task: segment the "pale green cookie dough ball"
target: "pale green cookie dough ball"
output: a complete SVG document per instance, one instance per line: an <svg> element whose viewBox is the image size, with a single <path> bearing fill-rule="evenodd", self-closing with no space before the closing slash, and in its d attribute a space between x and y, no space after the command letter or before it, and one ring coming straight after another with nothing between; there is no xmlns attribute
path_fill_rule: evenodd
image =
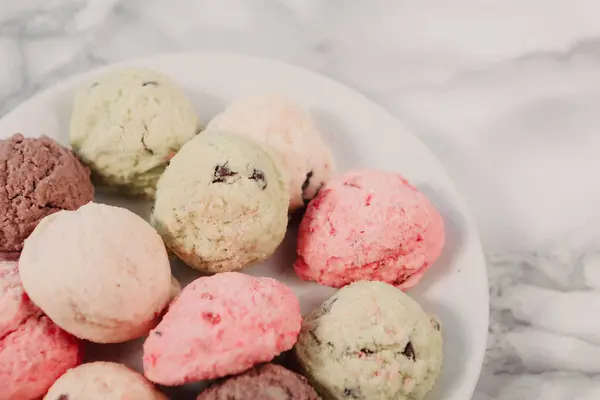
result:
<svg viewBox="0 0 600 400"><path fill-rule="evenodd" d="M251 264L263 261L273 253L283 239L287 226L287 213L289 201L286 179L278 163L254 141L240 136L218 132L204 132L188 142L172 160L158 183L152 222L170 249L187 264L201 271L212 273L239 270Z"/></svg>
<svg viewBox="0 0 600 400"><path fill-rule="evenodd" d="M112 186L128 194L153 197L156 184L170 158L189 140L196 135L199 127L198 119L192 105L181 90L169 78L153 71L136 68L124 68L113 70L100 76L77 94L74 100L70 126L70 136L72 148L91 169L95 180L102 185Z"/></svg>
<svg viewBox="0 0 600 400"><path fill-rule="evenodd" d="M442 350L442 335L439 322L433 317L426 314L418 304L398 288L383 282L361 281L342 288L319 308L305 317L295 350L296 355L307 377L320 392L324 399L399 400L421 400L430 391L441 371L443 357Z"/></svg>

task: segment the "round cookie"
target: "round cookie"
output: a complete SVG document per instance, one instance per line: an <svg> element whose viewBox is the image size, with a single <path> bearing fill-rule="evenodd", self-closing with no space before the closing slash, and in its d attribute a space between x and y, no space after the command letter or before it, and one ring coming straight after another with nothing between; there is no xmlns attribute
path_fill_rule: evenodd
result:
<svg viewBox="0 0 600 400"><path fill-rule="evenodd" d="M140 374L121 364L109 362L95 362L81 365L68 371L55 382L45 396L44 400L123 400L129 399L134 400L169 400L166 396L160 392Z"/></svg>
<svg viewBox="0 0 600 400"><path fill-rule="evenodd" d="M278 165L257 143L241 136L217 132L204 132L187 143L173 159L158 183L152 222L170 249L187 264L201 271L211 273L239 270L269 258L283 239L287 226L288 195L285 177Z"/></svg>
<svg viewBox="0 0 600 400"><path fill-rule="evenodd" d="M314 389L307 382L305 378L277 364L265 364L239 375L232 377L222 382L217 383L199 394L196 400L245 400L250 399L273 400L320 400Z"/></svg>
<svg viewBox="0 0 600 400"><path fill-rule="evenodd" d="M290 212L302 207L314 197L324 183L330 179L334 166L332 154L315 125L309 112L297 103L282 95L268 93L244 98L234 102L224 111L212 119L206 129L211 130L230 132L250 137L276 154L286 172L289 179Z"/></svg>
<svg viewBox="0 0 600 400"><path fill-rule="evenodd" d="M442 335L439 322L433 317L426 314L420 306L406 294L394 286L382 282L360 281L342 288L319 308L305 317L295 350L296 357L309 380L325 399L385 400L389 399L408 400L421 400L432 388L440 372L442 364Z"/></svg>
<svg viewBox="0 0 600 400"><path fill-rule="evenodd" d="M74 210L93 200L94 192L88 168L81 164L74 154L52 139L44 136L37 138L26 138L20 134L16 134L8 139L0 140L0 259L17 259L25 240L31 233L40 220L46 216L63 209Z"/></svg>
<svg viewBox="0 0 600 400"><path fill-rule="evenodd" d="M242 372L262 362L268 362L282 352L290 349L296 341L302 320L298 300L289 288L276 280L264 277L255 277L235 272L228 272L206 277L201 277L189 284L170 305L166 314L156 328L151 331L143 346L144 375L153 382L169 386L226 376Z"/></svg>
<svg viewBox="0 0 600 400"><path fill-rule="evenodd" d="M33 304L24 292L20 282L17 264L13 262L0 262L0 381L2 385L0 391L0 400L30 400L43 396L55 380L70 368L79 364L81 357L80 343L77 339L60 329Z"/></svg>
<svg viewBox="0 0 600 400"><path fill-rule="evenodd" d="M303 280L313 280L327 286L340 287L352 282L362 280L377 280L387 282L406 290L418 283L427 269L439 256L443 247L445 237L442 217L425 196L397 173L368 169L350 171L329 181L309 205L299 227L297 247L297 259L293 268Z"/></svg>
<svg viewBox="0 0 600 400"><path fill-rule="evenodd" d="M197 117L192 105L179 87L166 76L149 70L137 68L120 68L105 73L75 95L70 125L70 135L72 147L82 160L89 165L98 183L109 186L113 186L126 193L153 197L157 181L171 157L190 139L196 135L199 125Z"/></svg>
<svg viewBox="0 0 600 400"><path fill-rule="evenodd" d="M89 203L75 211L61 211L45 218L26 241L20 260L20 273L25 290L34 302L59 326L77 337L99 343L123 342L146 334L155 323L155 319L169 302L171 294L171 279L170 266L165 247L158 233L142 218L125 209L96 203Z"/></svg>

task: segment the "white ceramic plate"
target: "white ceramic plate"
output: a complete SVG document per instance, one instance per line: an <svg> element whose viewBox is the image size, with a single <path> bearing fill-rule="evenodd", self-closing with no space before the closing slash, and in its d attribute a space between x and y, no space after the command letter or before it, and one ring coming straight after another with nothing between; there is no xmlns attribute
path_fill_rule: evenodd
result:
<svg viewBox="0 0 600 400"><path fill-rule="evenodd" d="M400 172L428 196L441 212L445 220L447 242L441 258L434 264L417 287L409 292L425 309L438 315L444 326L444 366L442 376L427 400L470 400L479 374L486 344L488 320L488 290L485 264L477 233L471 218L444 169L430 151L397 120L380 107L358 93L327 78L283 63L236 55L208 54L178 54L157 56L125 63L153 69L168 75L182 86L193 102L204 124L237 96L268 91L279 92L290 96L311 109L317 124L332 148L339 171L354 167L372 167ZM72 78L36 96L18 107L0 121L0 138L6 138L17 131L29 136L49 135L68 145L68 124L73 96L77 89L91 82L101 69ZM300 281L291 268L295 253L295 229L290 229L277 254L267 262L248 269L249 274L272 276L292 287L301 300L303 312L307 312L333 293L332 289ZM131 343L107 346L90 346L86 358L119 360L141 371L140 351L142 340ZM99 195L97 200L127 207L147 218L150 205ZM174 265L174 274L185 284L199 275L183 265ZM186 394L169 392L178 398L189 397L192 393Z"/></svg>

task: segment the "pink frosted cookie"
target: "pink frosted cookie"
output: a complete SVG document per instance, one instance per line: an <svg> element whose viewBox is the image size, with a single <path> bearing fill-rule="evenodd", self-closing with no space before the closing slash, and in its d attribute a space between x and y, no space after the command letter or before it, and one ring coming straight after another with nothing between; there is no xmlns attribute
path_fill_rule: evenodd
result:
<svg viewBox="0 0 600 400"><path fill-rule="evenodd" d="M160 324L152 330L144 345L144 371L147 378L154 382L165 385L177 385L239 373L248 369L259 363L271 361L278 354L293 347L296 341L302 321L298 299L287 286L271 278L250 276L242 273L227 272L208 277L202 277L189 284L173 302Z"/></svg>
<svg viewBox="0 0 600 400"><path fill-rule="evenodd" d="M70 368L79 364L81 358L79 343L75 338L60 329L33 304L24 292L19 279L17 264L13 262L0 262L0 383L0 400L25 400L36 399L43 395L57 378Z"/></svg>
<svg viewBox="0 0 600 400"><path fill-rule="evenodd" d="M298 257L294 265L295 272L304 280L313 280L332 287L341 287L358 280L375 280L387 282L406 290L418 283L426 269L439 257L444 243L443 221L439 213L425 196L397 173L366 169L350 171L328 182L308 207L299 228L297 248Z"/></svg>

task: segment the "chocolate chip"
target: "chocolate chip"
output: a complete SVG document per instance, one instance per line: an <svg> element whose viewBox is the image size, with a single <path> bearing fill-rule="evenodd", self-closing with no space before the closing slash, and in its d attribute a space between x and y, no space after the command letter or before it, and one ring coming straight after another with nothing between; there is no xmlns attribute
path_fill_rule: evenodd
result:
<svg viewBox="0 0 600 400"><path fill-rule="evenodd" d="M374 351L366 348L363 348L359 351L362 353L367 354L365 355L370 355L375 353Z"/></svg>
<svg viewBox="0 0 600 400"><path fill-rule="evenodd" d="M236 179L230 179L238 175L238 173L231 170L227 165L227 161L224 165L216 165L214 169L213 178L212 183L222 183L224 182L229 184L233 183Z"/></svg>
<svg viewBox="0 0 600 400"><path fill-rule="evenodd" d="M94 88L94 87L98 86L98 82L94 82L90 87L90 88Z"/></svg>
<svg viewBox="0 0 600 400"><path fill-rule="evenodd" d="M411 342L409 341L406 346L403 352L402 353L405 357L413 361L415 360L415 354L414 349Z"/></svg>
<svg viewBox="0 0 600 400"><path fill-rule="evenodd" d="M358 390L357 389L345 388L344 390L344 394L347 398L348 397L355 399L360 399L360 395Z"/></svg>
<svg viewBox="0 0 600 400"><path fill-rule="evenodd" d="M204 312L206 313L202 313L202 318L208 322L213 325L216 325L220 323L221 322L221 318L220 315L211 313L212 312Z"/></svg>
<svg viewBox="0 0 600 400"><path fill-rule="evenodd" d="M142 86L149 86L147 85L158 86L159 84L159 83L155 81L147 81L143 83Z"/></svg>
<svg viewBox="0 0 600 400"><path fill-rule="evenodd" d="M303 193L306 189L307 189L310 183L310 180L314 174L313 171L309 171L306 175L306 177L303 183L301 188Z"/></svg>
<svg viewBox="0 0 600 400"><path fill-rule="evenodd" d="M307 206L310 202L313 199L311 198L305 198L303 195L303 200L304 206ZM323 187L324 185L322 182L318 187L316 191L315 192L315 196L313 196L313 198L316 197Z"/></svg>
<svg viewBox="0 0 600 400"><path fill-rule="evenodd" d="M318 337L316 335L313 330L309 330L308 332L315 342L319 345L322 343Z"/></svg>
<svg viewBox="0 0 600 400"><path fill-rule="evenodd" d="M158 337L162 336L162 332L160 331L154 331L153 333L158 336L160 336Z"/></svg>
<svg viewBox="0 0 600 400"><path fill-rule="evenodd" d="M334 347L333 343L328 341L329 342L326 342L327 345L331 347Z"/></svg>
<svg viewBox="0 0 600 400"><path fill-rule="evenodd" d="M255 181L261 190L265 190L267 186L267 184L265 176L263 171L255 169L253 169L253 174L248 178Z"/></svg>
<svg viewBox="0 0 600 400"><path fill-rule="evenodd" d="M333 304L337 301L337 297L335 297L328 303L327 303L322 306L322 310L326 313L328 313L331 311Z"/></svg>
<svg viewBox="0 0 600 400"><path fill-rule="evenodd" d="M310 183L310 181L314 174L313 171L309 171L306 175L306 177L303 183L301 188L302 194L302 198L305 206L310 202L311 198L308 198L310 197L304 195L304 193L308 187Z"/></svg>
<svg viewBox="0 0 600 400"><path fill-rule="evenodd" d="M55 399L58 400L69 400L69 396L66 394L61 394Z"/></svg>

